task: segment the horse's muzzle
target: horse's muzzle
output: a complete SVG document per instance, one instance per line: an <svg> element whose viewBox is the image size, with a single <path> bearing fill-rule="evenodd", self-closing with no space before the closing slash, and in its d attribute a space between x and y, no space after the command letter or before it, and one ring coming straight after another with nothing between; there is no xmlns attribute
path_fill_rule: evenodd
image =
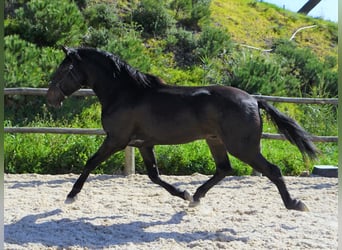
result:
<svg viewBox="0 0 342 250"><path fill-rule="evenodd" d="M52 106L56 108L60 108L62 106L62 102L65 98L64 94L61 91L57 86L51 85L50 86L47 93L46 97L47 99L48 105Z"/></svg>

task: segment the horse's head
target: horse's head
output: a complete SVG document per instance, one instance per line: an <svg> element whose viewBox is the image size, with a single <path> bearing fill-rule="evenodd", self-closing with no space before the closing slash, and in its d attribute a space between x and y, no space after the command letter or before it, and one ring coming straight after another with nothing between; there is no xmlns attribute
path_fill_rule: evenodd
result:
<svg viewBox="0 0 342 250"><path fill-rule="evenodd" d="M63 51L65 52L66 56L62 63L60 65L52 77L49 88L47 94L47 100L49 104L55 107L59 107L62 105L62 101L76 91L82 87L85 83L85 76L80 67L80 65L82 60L77 51L77 49L68 48L63 46Z"/></svg>

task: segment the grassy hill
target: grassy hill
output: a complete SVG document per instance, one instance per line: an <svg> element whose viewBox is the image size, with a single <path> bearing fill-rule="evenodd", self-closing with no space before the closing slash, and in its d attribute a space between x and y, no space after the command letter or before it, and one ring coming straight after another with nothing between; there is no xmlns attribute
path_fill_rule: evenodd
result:
<svg viewBox="0 0 342 250"><path fill-rule="evenodd" d="M337 56L338 27L337 23L307 16L279 8L275 5L254 0L212 0L210 7L212 24L226 28L234 41L239 44L245 44L261 48L268 49L271 47L274 40L279 38L290 39L291 35L298 29L305 26L317 25L315 28L307 29L300 32L296 35L295 40L300 46L312 48L320 57L331 56ZM139 1L135 0L131 1L125 0L121 0L116 2L116 7L120 8L123 13L131 12L134 7ZM105 0L93 0L89 2L97 3L102 2L109 4L113 1Z"/></svg>
<svg viewBox="0 0 342 250"><path fill-rule="evenodd" d="M272 4L248 0L213 0L211 6L211 17L214 23L227 28L233 39L236 43L249 45L266 49L270 48L274 39L280 38L289 39L294 32L298 29L305 26L317 25L315 28L307 29L300 32L296 35L295 40L301 46L310 48L321 57L328 55L337 57L337 44L338 38L337 23L327 21L310 17L300 14L284 10Z"/></svg>

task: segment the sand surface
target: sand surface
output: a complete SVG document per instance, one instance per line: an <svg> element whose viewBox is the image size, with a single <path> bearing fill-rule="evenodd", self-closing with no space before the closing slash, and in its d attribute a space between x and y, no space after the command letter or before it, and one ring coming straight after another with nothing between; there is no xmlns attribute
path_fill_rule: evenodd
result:
<svg viewBox="0 0 342 250"><path fill-rule="evenodd" d="M71 204L64 204L64 201L78 175L47 175L23 174L23 175L4 175L5 203L4 209L5 249L149 249L294 249L337 249L337 193L338 187L336 178L308 177L285 177L291 196L302 199L309 208L309 212L290 211L285 209L275 186L267 178L254 176L238 177L228 177L208 192L207 196L203 198L199 207L189 209L188 202L172 196L160 187L152 183L147 176L133 175L128 177L104 175L91 175L75 202ZM162 176L163 179L193 193L200 184L207 180L208 176L196 174L192 176Z"/></svg>

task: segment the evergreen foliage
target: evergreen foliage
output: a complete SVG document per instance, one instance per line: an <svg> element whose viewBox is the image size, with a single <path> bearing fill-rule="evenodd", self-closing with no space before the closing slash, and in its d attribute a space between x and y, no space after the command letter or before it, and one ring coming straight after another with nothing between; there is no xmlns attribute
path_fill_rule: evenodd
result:
<svg viewBox="0 0 342 250"><path fill-rule="evenodd" d="M40 0L30 0L23 6L15 10L15 18L11 25L7 26L6 31L8 28L8 33L19 34L21 38L38 46L50 46L67 44L76 45L80 42L80 36L83 32L85 27L83 17L76 4L67 0L56 1L48 0L50 1Z"/></svg>
<svg viewBox="0 0 342 250"><path fill-rule="evenodd" d="M137 23L143 27L143 34L146 36L165 37L169 29L171 29L175 24L175 19L170 15L169 11L166 7L166 1L158 0L142 0L138 6L137 9L133 10L132 18L133 22Z"/></svg>

